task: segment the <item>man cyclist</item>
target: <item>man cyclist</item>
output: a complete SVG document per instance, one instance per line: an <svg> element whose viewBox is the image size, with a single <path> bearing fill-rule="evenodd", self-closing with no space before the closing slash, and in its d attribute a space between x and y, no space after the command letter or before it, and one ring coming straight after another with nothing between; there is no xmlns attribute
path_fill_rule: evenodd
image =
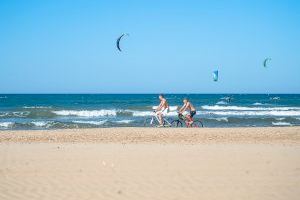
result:
<svg viewBox="0 0 300 200"><path fill-rule="evenodd" d="M183 100L183 104L185 104L180 108L179 113L180 114L182 114L182 116L185 111L189 111L189 114L186 114L187 121L187 125L190 126L191 126L191 125L193 122L193 117L196 113L196 109L195 108L191 103L188 98L184 98Z"/></svg>
<svg viewBox="0 0 300 200"><path fill-rule="evenodd" d="M169 111L169 105L166 99L163 94L160 94L159 97L160 103L156 109L155 110L156 113L159 119L159 125L160 123L159 127L162 127L163 125L163 115L166 115Z"/></svg>

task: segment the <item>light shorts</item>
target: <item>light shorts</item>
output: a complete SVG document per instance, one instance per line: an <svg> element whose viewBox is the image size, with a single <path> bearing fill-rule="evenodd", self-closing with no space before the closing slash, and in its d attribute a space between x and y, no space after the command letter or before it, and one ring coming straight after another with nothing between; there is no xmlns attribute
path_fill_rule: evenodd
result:
<svg viewBox="0 0 300 200"><path fill-rule="evenodd" d="M159 111L157 111L157 114L167 115L168 111L167 107L166 109Z"/></svg>

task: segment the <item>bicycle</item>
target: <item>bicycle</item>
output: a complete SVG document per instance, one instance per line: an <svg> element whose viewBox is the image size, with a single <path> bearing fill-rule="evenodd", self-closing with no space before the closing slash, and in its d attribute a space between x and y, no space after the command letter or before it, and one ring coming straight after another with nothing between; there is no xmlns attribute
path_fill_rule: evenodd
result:
<svg viewBox="0 0 300 200"><path fill-rule="evenodd" d="M192 122L189 126L188 122L189 123L186 116L185 116L180 113L178 115L178 119L172 121L171 124L172 127L183 127L183 125L184 123L186 127L198 128L203 127L203 124L201 120L199 119L193 119L193 124Z"/></svg>
<svg viewBox="0 0 300 200"><path fill-rule="evenodd" d="M144 126L147 127L158 127L160 125L159 121L160 123L158 116L157 116L155 111L152 113L154 113L152 117L146 118L144 121ZM163 118L163 127L170 127L172 126L171 122L168 121L164 115Z"/></svg>

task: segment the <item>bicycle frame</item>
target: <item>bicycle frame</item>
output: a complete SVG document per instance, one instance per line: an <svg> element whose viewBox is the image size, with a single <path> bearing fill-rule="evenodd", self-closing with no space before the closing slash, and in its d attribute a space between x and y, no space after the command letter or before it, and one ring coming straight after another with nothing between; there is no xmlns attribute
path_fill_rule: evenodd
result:
<svg viewBox="0 0 300 200"><path fill-rule="evenodd" d="M191 126L187 123L189 123L188 118L187 119L186 115L181 114L181 117L177 117L179 118L179 120L183 121L186 125L187 127ZM194 121L193 117L192 119L191 117L191 121Z"/></svg>
<svg viewBox="0 0 300 200"><path fill-rule="evenodd" d="M155 113L151 118L150 124L154 123L153 122L153 120L156 120L159 124L160 122L160 121L157 115ZM163 116L162 115L163 123L164 121L163 125L164 127L166 123L168 125L166 126L171 126L171 123Z"/></svg>

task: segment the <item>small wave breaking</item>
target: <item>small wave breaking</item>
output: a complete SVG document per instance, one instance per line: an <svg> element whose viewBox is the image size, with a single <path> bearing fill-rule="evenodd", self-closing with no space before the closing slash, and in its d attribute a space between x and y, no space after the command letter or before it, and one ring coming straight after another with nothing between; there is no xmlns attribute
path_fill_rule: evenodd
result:
<svg viewBox="0 0 300 200"><path fill-rule="evenodd" d="M134 122L134 120L118 120L120 121L115 121L116 123L121 124L128 124Z"/></svg>
<svg viewBox="0 0 300 200"><path fill-rule="evenodd" d="M72 116L89 117L94 117L111 116L115 116L117 115L117 111L115 110L61 110L57 111L51 111L57 115L66 116Z"/></svg>
<svg viewBox="0 0 300 200"><path fill-rule="evenodd" d="M0 122L0 127L5 128L9 128L13 127L14 123L15 122Z"/></svg>
<svg viewBox="0 0 300 200"><path fill-rule="evenodd" d="M272 125L277 126L292 126L292 124L287 122L272 122Z"/></svg>
<svg viewBox="0 0 300 200"><path fill-rule="evenodd" d="M255 107L237 106L223 106L215 105L211 106L207 105L202 106L202 108L206 110L230 110L247 111L284 111L295 110L300 111L300 107Z"/></svg>
<svg viewBox="0 0 300 200"><path fill-rule="evenodd" d="M219 101L215 104L220 105L227 105L228 103L224 101Z"/></svg>
<svg viewBox="0 0 300 200"><path fill-rule="evenodd" d="M85 124L99 125L102 125L106 123L107 121L108 120L94 121L86 121L80 120L71 121L74 123Z"/></svg>

